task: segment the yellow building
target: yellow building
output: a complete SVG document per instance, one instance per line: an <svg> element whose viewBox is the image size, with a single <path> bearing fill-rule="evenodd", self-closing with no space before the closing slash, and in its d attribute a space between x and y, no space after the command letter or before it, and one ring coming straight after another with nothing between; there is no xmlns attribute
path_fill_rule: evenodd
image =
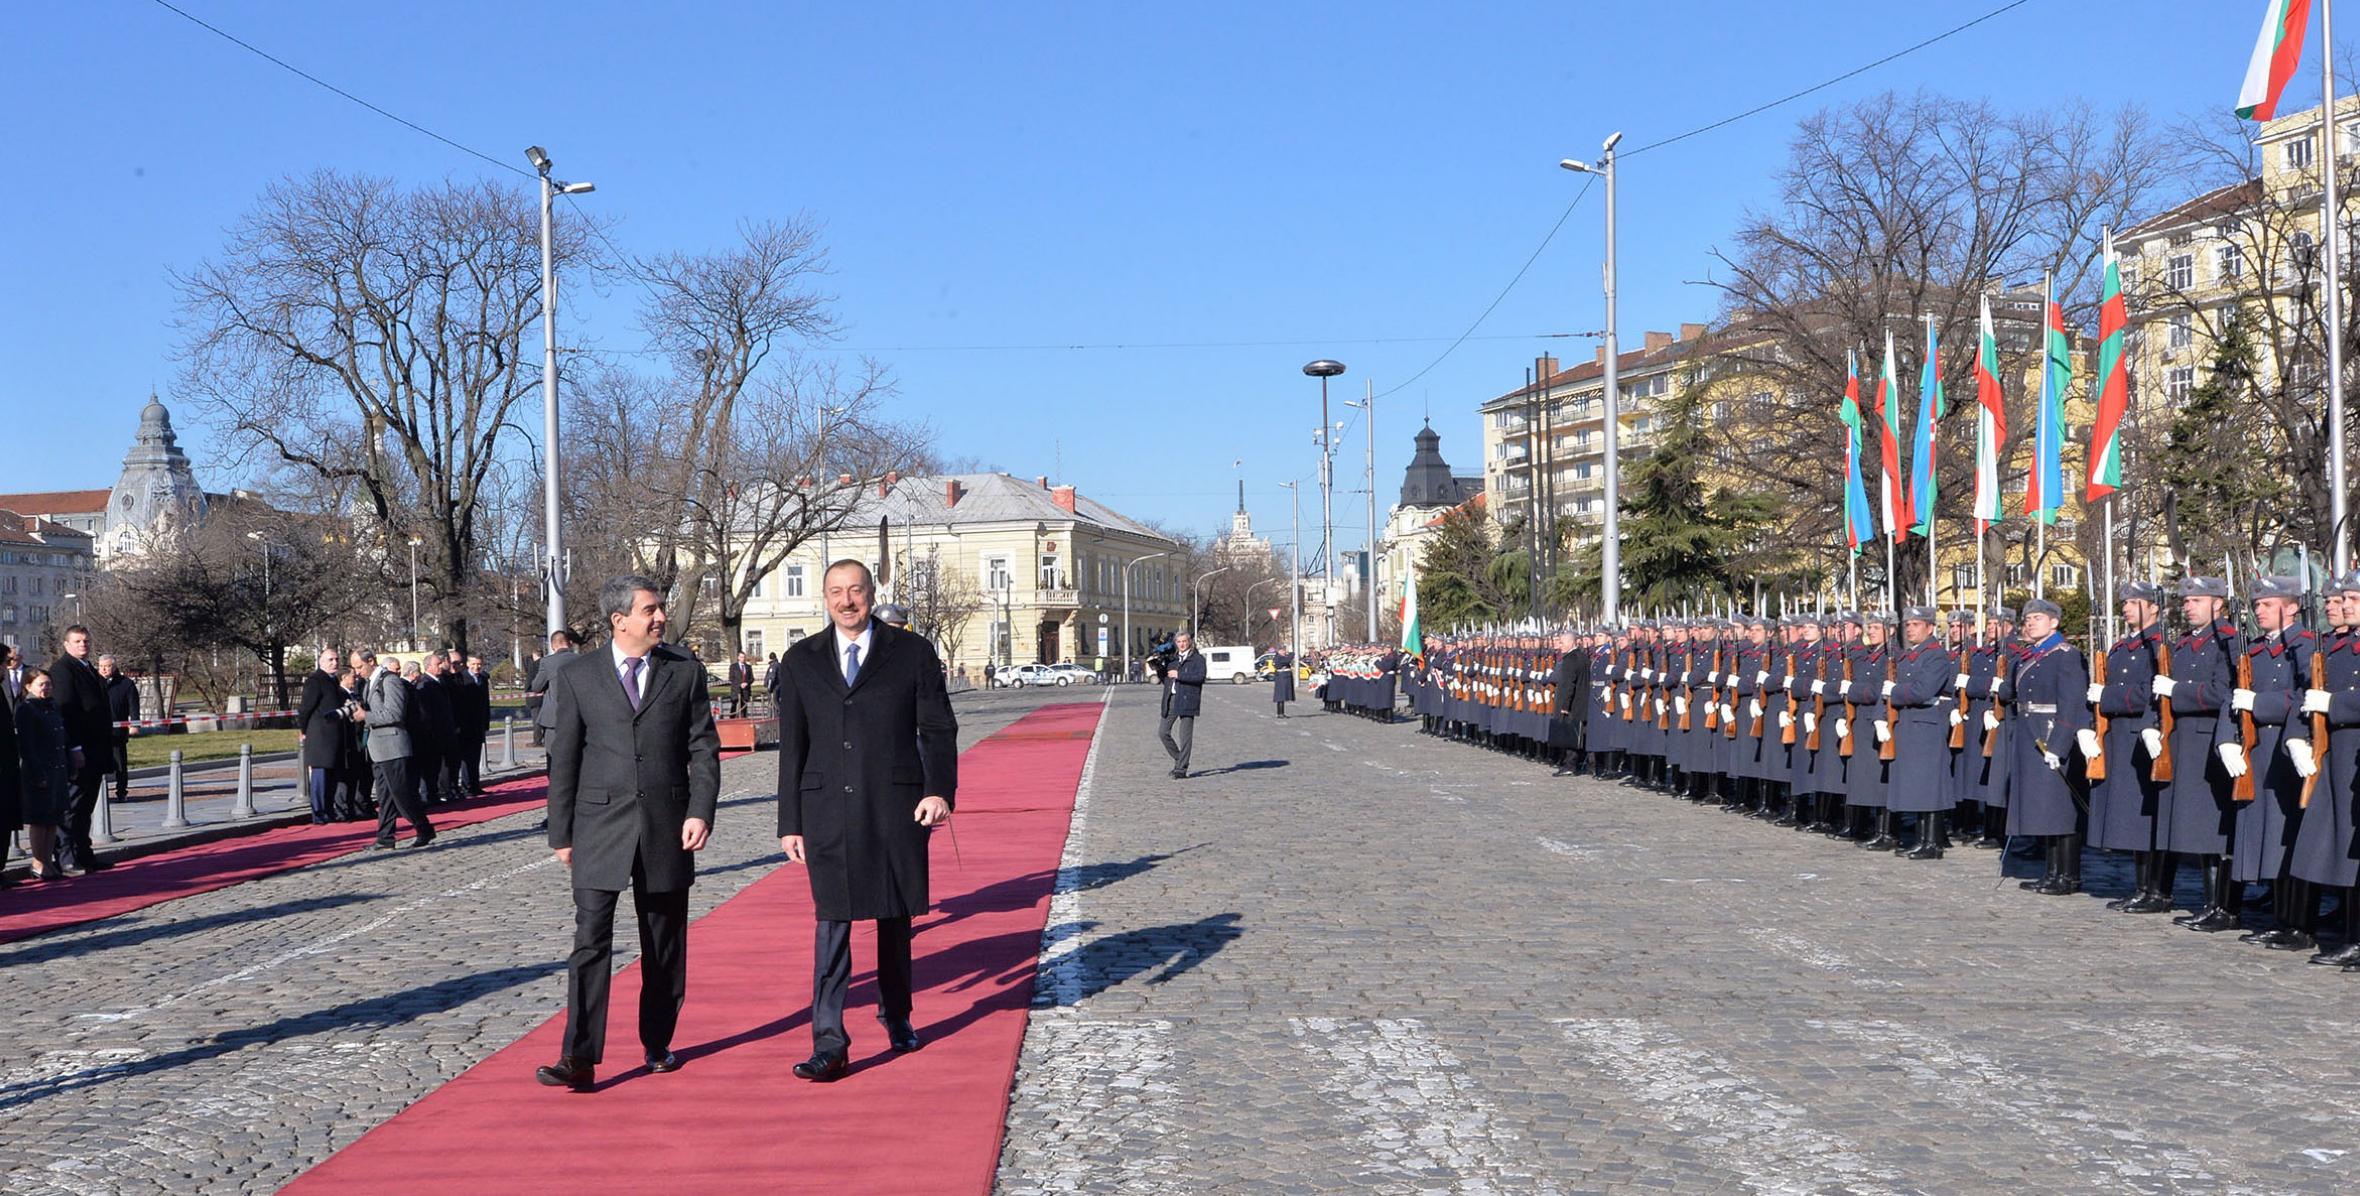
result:
<svg viewBox="0 0 2360 1196"><path fill-rule="evenodd" d="M1189 596L1176 558L1183 546L1065 485L992 473L883 479L865 490L839 530L801 546L759 584L745 609L741 637L744 649L758 660L828 626L819 584L827 560L850 557L869 563L881 579L879 600L910 606L919 630L930 630L950 669L977 678L983 665L1034 662L1120 665L1124 646L1126 565L1129 577L1128 622L1134 660L1184 626Z"/></svg>

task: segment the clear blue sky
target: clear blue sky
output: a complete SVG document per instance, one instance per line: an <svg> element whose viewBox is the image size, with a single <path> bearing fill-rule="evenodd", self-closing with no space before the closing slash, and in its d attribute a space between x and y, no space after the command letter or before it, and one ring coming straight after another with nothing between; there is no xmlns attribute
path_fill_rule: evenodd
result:
<svg viewBox="0 0 2360 1196"><path fill-rule="evenodd" d="M1348 362L1337 398L1399 385L1429 363L1496 295L1581 186L1556 160L1592 156L1609 130L1639 145L1820 81L1994 8L2002 0L1492 4L908 5L555 3L346 5L181 0L187 10L402 116L509 162L545 144L630 252L722 247L741 220L806 211L825 223L848 348L872 348L896 370L902 414L933 420L946 456L977 456L1023 476L1048 472L1129 513L1208 530L1226 521L1239 457L1259 529L1286 537L1286 479L1313 476L1317 388L1298 368L1315 355ZM421 182L494 169L292 76L146 0L19 6L0 94L12 114L0 307L0 490L110 486L150 385L170 393L179 338L167 270L199 262L271 179L323 167ZM2162 122L2232 105L2263 0L2164 0L2123 6L2036 0L1954 38L1790 106L1625 163L1621 190L1624 335L1712 317L1708 256L1748 207L1766 204L1795 119L1820 106L1920 85L2032 109L2070 99L2140 103ZM1599 211L1593 194L1478 336L1379 408L1379 506L1393 497L1418 419L1429 409L1454 467L1478 469L1477 403L1517 384L1535 352L1588 353L1590 343L1526 338L1599 326ZM622 351L639 346L629 295L570 293L563 341ZM208 485L238 480L203 428L185 429ZM1363 451L1356 423L1339 461L1339 483L1357 486ZM964 347L1205 344L1224 347L1049 349ZM1358 528L1362 499L1338 495L1339 524Z"/></svg>

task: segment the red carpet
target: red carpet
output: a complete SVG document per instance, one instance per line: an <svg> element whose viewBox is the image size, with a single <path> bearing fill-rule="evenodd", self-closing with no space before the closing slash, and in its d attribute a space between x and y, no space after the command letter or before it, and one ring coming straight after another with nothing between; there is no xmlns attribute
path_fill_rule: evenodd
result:
<svg viewBox="0 0 2360 1196"><path fill-rule="evenodd" d="M808 882L800 867L782 866L691 925L689 996L674 1047L686 1064L677 1074L651 1075L638 1067L636 963L618 975L613 986L607 1061L593 1095L538 1087L531 1073L557 1056L563 1012L364 1136L284 1189L299 1196L542 1192L979 1194L992 1188L1011 1082L1026 1023L1040 938L1082 768L1102 704L1047 705L962 754L958 856L947 833L933 838L934 913L920 920L914 949L915 1023L926 1044L916 1055L894 1056L874 1020L873 933L858 924L847 1025L854 1037L852 1074L828 1086L797 1081L788 1069L809 1056L808 1010L812 916ZM543 986L561 1001L559 976Z"/></svg>
<svg viewBox="0 0 2360 1196"><path fill-rule="evenodd" d="M0 943L11 942L315 864L366 849L376 837L375 822L338 822L325 825L297 825L145 856L65 882L19 888L0 900ZM428 816L439 834L535 808L545 799L546 780L538 776L492 784L484 797L429 809ZM411 837L407 822L401 822L398 833L405 845ZM745 753L729 752L724 759Z"/></svg>

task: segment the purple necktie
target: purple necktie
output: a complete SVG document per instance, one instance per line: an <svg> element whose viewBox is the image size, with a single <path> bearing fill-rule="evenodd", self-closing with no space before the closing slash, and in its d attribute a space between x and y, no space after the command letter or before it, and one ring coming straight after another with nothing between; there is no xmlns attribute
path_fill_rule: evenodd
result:
<svg viewBox="0 0 2360 1196"><path fill-rule="evenodd" d="M635 712L640 708L641 700L639 677L643 661L643 657L627 657L624 661L624 669L622 681L629 703Z"/></svg>

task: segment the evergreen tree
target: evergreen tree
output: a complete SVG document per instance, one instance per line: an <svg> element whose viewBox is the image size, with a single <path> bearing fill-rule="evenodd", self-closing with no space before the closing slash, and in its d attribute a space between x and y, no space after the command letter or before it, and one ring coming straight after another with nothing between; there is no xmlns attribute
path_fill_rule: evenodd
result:
<svg viewBox="0 0 2360 1196"><path fill-rule="evenodd" d="M1485 513L1470 504L1447 511L1419 559L1418 586L1422 620L1430 633L1502 620L1514 609L1493 579L1496 551L1485 523Z"/></svg>
<svg viewBox="0 0 2360 1196"><path fill-rule="evenodd" d="M2248 413L2240 409L2255 396L2256 350L2246 321L2232 313L2222 324L2205 378L2173 414L2168 437L2160 455L2162 480L2172 505L2179 544L2195 561L2218 561L2224 554L2241 556L2251 543L2240 524L2260 506L2268 506L2286 498L2286 480L2281 470L2257 454L2223 450L2225 446L2244 442L2236 430Z"/></svg>

